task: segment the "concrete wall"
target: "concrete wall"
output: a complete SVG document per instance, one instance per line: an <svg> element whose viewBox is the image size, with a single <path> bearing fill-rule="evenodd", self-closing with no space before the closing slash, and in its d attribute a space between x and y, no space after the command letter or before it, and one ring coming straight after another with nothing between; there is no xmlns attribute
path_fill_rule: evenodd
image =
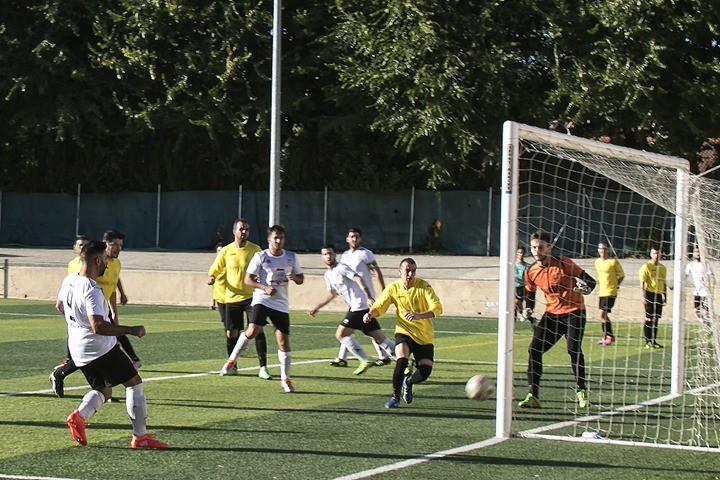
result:
<svg viewBox="0 0 720 480"><path fill-rule="evenodd" d="M124 270L121 279L131 304L181 305L186 306L209 306L211 301L211 287L206 284L207 274L196 272ZM497 305L498 295L498 281L494 279L479 280L439 279L429 279L442 301L446 315L496 317L498 313ZM66 268L14 267L9 270L8 289L8 298L54 300L60 285L66 274ZM308 310L325 296L325 285L322 275L306 275L305 283L300 286L290 285L290 305L293 310ZM620 288L620 293L611 317L615 321L621 321L625 318L638 320L645 316L640 299L641 293L639 286L628 286ZM589 319L597 319L597 295L591 294L586 299ZM686 318L694 319L691 290L686 291ZM341 300L336 299L324 309L330 311L345 311L347 306ZM672 317L672 296L670 293L663 317L667 321ZM541 292L537 299L542 300Z"/></svg>

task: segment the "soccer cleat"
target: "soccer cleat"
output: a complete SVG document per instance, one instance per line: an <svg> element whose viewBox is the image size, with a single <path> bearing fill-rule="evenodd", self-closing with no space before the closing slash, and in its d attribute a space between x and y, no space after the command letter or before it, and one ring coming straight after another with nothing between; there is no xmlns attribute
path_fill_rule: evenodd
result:
<svg viewBox="0 0 720 480"><path fill-rule="evenodd" d="M656 342L654 342L652 346L655 349L662 349L665 347L660 344Z"/></svg>
<svg viewBox="0 0 720 480"><path fill-rule="evenodd" d="M524 399L518 403L518 406L522 408L540 408L541 406L539 399L532 394L533 393L528 393Z"/></svg>
<svg viewBox="0 0 720 480"><path fill-rule="evenodd" d="M258 377L265 380L272 380L272 378L271 374L270 374L267 366L261 366L258 372ZM235 366L235 374L237 374L237 369Z"/></svg>
<svg viewBox="0 0 720 480"><path fill-rule="evenodd" d="M389 364L392 362L391 358L387 357L382 359L377 359L374 364L376 365L374 366L384 366Z"/></svg>
<svg viewBox="0 0 720 480"><path fill-rule="evenodd" d="M148 434L139 437L133 434L130 443L130 448L135 449L167 449L170 447L168 445L155 439L154 435Z"/></svg>
<svg viewBox="0 0 720 480"><path fill-rule="evenodd" d="M412 388L412 384L410 382L410 375L404 377L402 385L402 394L403 400L408 404L412 404L414 396Z"/></svg>
<svg viewBox="0 0 720 480"><path fill-rule="evenodd" d="M578 407L582 409L587 408L589 404L587 397L586 391L584 389L582 390L578 390L576 394L578 403Z"/></svg>
<svg viewBox="0 0 720 480"><path fill-rule="evenodd" d="M293 393L295 390L292 381L288 378L286 379L281 380L281 385L285 393Z"/></svg>
<svg viewBox="0 0 720 480"><path fill-rule="evenodd" d="M330 365L334 367L347 367L348 365L347 361L338 357L334 360L330 362Z"/></svg>
<svg viewBox="0 0 720 480"><path fill-rule="evenodd" d="M221 370L220 375L224 376L233 375L237 375L237 372L236 361L232 360L228 360L223 366Z"/></svg>
<svg viewBox="0 0 720 480"><path fill-rule="evenodd" d="M61 398L64 397L64 378L59 378L56 374L58 370L64 365L57 365L53 370L49 376L49 379L51 383L51 387L52 391L56 394L56 396Z"/></svg>
<svg viewBox="0 0 720 480"><path fill-rule="evenodd" d="M360 375L364 373L368 370L373 366L376 364L370 360L361 362L360 366L352 373L355 375Z"/></svg>
<svg viewBox="0 0 720 480"><path fill-rule="evenodd" d="M67 417L66 422L70 430L71 436L73 440L82 445L87 445L87 438L85 433L86 425L85 421L79 414L78 410L75 410Z"/></svg>
<svg viewBox="0 0 720 480"><path fill-rule="evenodd" d="M393 396L391 397L390 397L389 401L384 404L385 408L389 409L396 408L400 405L400 400L394 396Z"/></svg>
<svg viewBox="0 0 720 480"><path fill-rule="evenodd" d="M652 343L650 342L646 342L645 347L644 345L644 349L648 350L651 349L652 345Z"/></svg>
<svg viewBox="0 0 720 480"><path fill-rule="evenodd" d="M405 376L409 376L413 374L415 365L415 361L414 358L410 358L408 362L408 366L405 368L404 373Z"/></svg>
<svg viewBox="0 0 720 480"><path fill-rule="evenodd" d="M614 336L608 335L598 341L597 345L605 346L609 346L613 344L614 342Z"/></svg>
<svg viewBox="0 0 720 480"><path fill-rule="evenodd" d="M139 359L134 359L136 360L132 360L133 367L137 370L141 368L142 366L143 365L141 360Z"/></svg>

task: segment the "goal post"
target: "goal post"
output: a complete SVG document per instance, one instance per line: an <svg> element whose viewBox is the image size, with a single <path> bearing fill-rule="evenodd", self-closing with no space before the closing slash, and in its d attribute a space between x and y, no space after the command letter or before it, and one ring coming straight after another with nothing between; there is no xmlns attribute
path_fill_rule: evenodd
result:
<svg viewBox="0 0 720 480"><path fill-rule="evenodd" d="M718 213L697 198L717 195L701 189L714 187L690 174L688 160L621 147L512 122L504 122L502 150L500 288L499 299L496 437L506 438L511 435L585 441L581 433L590 432L612 442L720 450L717 430L720 426L720 377L718 373L719 335L711 291L709 321L704 323L694 317L692 288L685 289L688 238L702 249L702 257L708 262L720 258L720 232L713 227ZM529 236L539 228L551 233L553 254L570 258L596 279L595 262L598 242L607 244L626 272L610 317L617 341L609 346L595 344L600 332L597 290L584 298L587 320L583 342L590 408L579 409L575 397L575 385L564 337L543 355L542 408L531 413L517 404L526 394L525 372L533 329L515 316L515 253L518 246L529 247ZM644 311L638 277L639 268L648 261L650 247L656 245L660 248L671 291L656 332L663 350L645 349L643 338ZM542 316L544 298L539 291L534 316ZM517 425L535 425L522 431Z"/></svg>

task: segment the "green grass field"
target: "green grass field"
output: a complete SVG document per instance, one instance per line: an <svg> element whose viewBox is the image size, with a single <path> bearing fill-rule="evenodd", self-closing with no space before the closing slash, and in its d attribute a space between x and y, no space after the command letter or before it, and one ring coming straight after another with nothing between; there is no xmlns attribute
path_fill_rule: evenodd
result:
<svg viewBox="0 0 720 480"><path fill-rule="evenodd" d="M479 373L495 377L497 348L495 319L442 317L436 321L436 364L431 379L416 388L416 402L390 411L382 407L391 392L392 366L375 367L359 378L352 375L353 368L332 368L327 363L338 351L334 333L340 316L336 313L320 313L315 319L296 311L292 316L293 378L297 393L283 394L278 381L266 381L256 378L257 363L252 355L239 360L240 376L223 378L217 374L225 358L224 334L216 311L182 307L124 306L119 310L123 324L144 324L149 332L144 339L130 338L144 363L140 372L145 382L150 432L172 447L167 451L134 451L127 448L131 431L124 404L107 404L91 419L86 448L72 442L64 421L87 390L81 372L67 378L65 398L56 398L49 389L48 374L65 352L65 323L49 302L0 300L0 410L4 416L0 424L0 478L134 479L139 478L182 479L324 479L343 478L415 479L420 478L571 479L626 478L720 479L719 454L515 438L489 445L495 434L495 401L476 402L464 398L465 379ZM529 429L564 419L569 414L562 405L563 393L552 393L553 376L562 377L559 384L571 380L565 350L559 346L548 353L548 409L518 413L517 428ZM525 326L516 333L516 396L521 396L530 329ZM273 336L269 337L271 373L278 375ZM392 318L380 320L386 333L392 332ZM360 341L372 355L370 342L363 336ZM592 351L593 336L587 335L587 350ZM118 388L114 394L124 399L124 389Z"/></svg>

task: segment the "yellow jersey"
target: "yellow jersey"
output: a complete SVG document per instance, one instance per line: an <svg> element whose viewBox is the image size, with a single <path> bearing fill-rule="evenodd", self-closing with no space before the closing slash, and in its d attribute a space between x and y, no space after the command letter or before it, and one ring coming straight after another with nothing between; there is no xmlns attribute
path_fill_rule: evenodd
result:
<svg viewBox="0 0 720 480"><path fill-rule="evenodd" d="M261 247L249 241L242 247L237 247L234 242L227 245L221 249L209 270L208 275L215 277L215 282L224 275L225 293L224 300L219 300L224 303L237 303L252 298L253 292L253 288L245 285L244 280L248 265L254 254L261 251Z"/></svg>
<svg viewBox="0 0 720 480"><path fill-rule="evenodd" d="M117 259L108 258L107 267L103 275L97 278L97 284L102 288L104 297L109 301L111 296L116 290L119 278L121 267L121 262Z"/></svg>
<svg viewBox="0 0 720 480"><path fill-rule="evenodd" d="M640 268L639 273L639 279L642 287L644 283L645 291L658 294L666 294L666 267L659 263L656 265L651 261L649 261Z"/></svg>
<svg viewBox="0 0 720 480"><path fill-rule="evenodd" d="M67 269L68 274L74 273L78 273L80 270L82 263L79 256L77 256L71 260L68 264Z"/></svg>
<svg viewBox="0 0 720 480"><path fill-rule="evenodd" d="M435 318L441 315L443 310L441 302L431 285L425 280L415 278L410 288L405 288L402 280L398 280L389 285L379 296L370 310L376 310L380 316L384 315L392 304L396 306L396 321L395 334L405 334L419 344L426 345L434 343L434 332L433 319L422 319L409 322L404 318L407 312L419 313L431 311Z"/></svg>
<svg viewBox="0 0 720 480"><path fill-rule="evenodd" d="M624 272L618 260L614 258L596 258L594 265L597 273L598 287L598 297L617 297L618 293L619 283L624 277Z"/></svg>

